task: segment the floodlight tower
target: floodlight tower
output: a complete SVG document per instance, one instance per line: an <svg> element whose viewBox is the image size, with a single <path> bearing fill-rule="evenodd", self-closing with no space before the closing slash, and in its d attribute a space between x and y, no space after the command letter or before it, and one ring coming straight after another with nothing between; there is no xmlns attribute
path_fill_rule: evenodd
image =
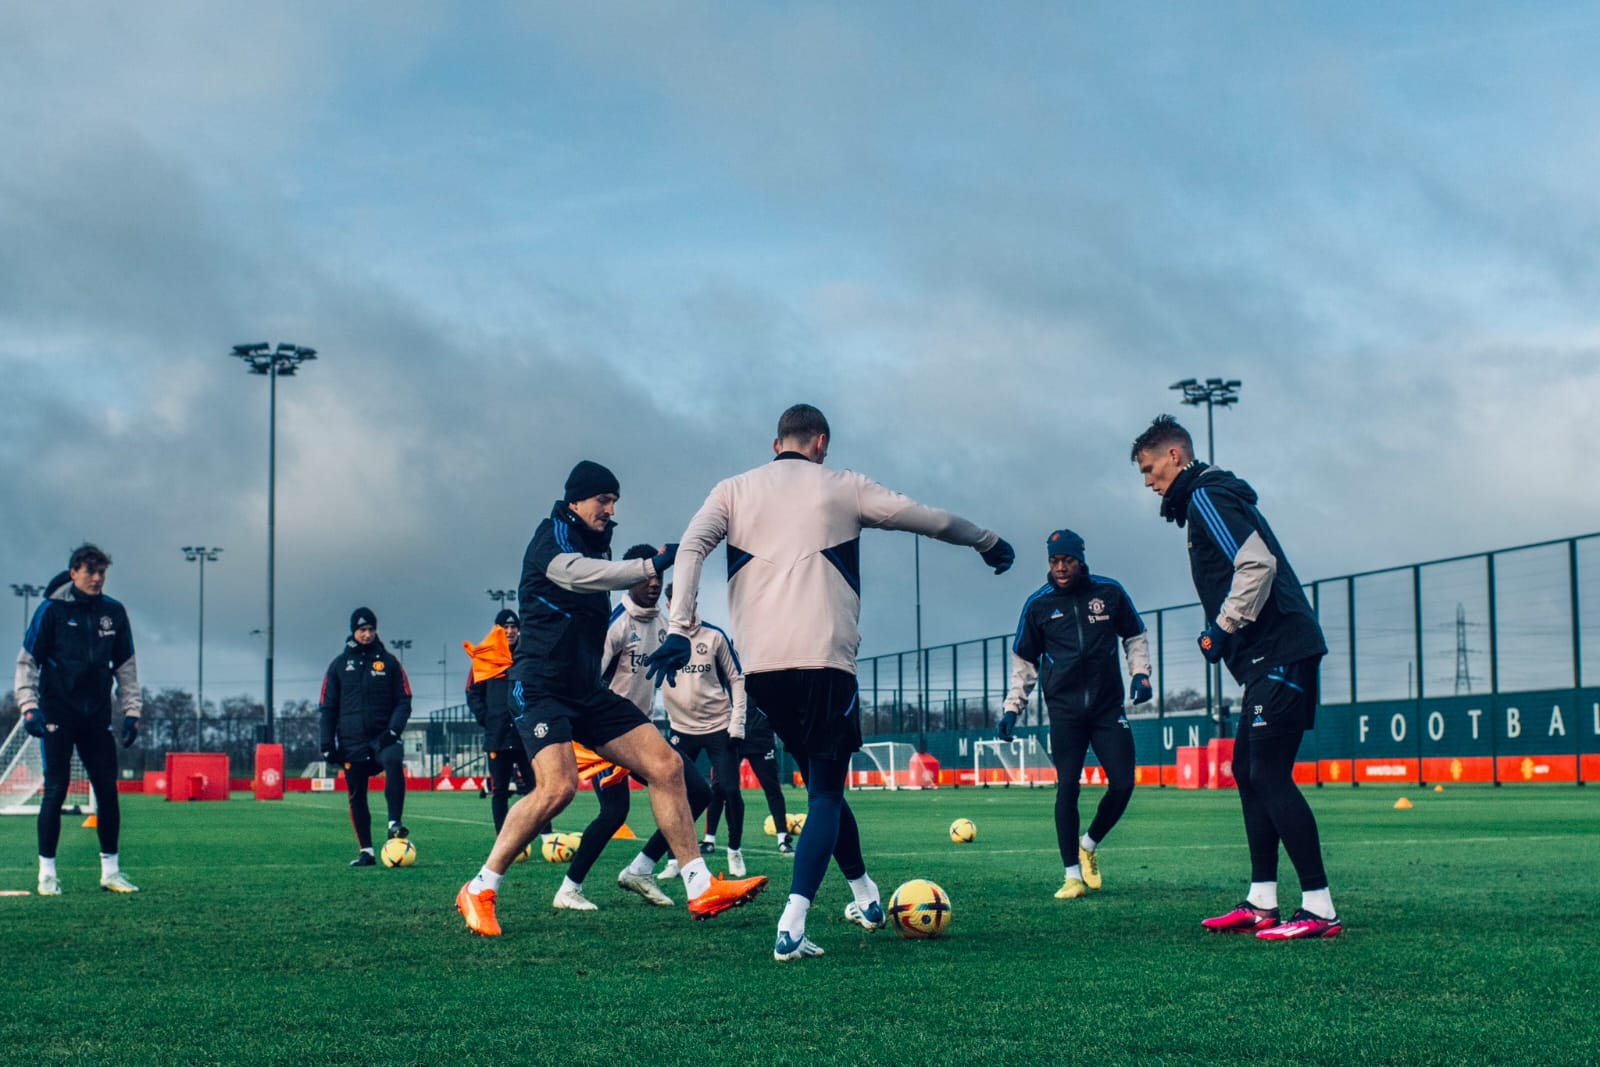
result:
<svg viewBox="0 0 1600 1067"><path fill-rule="evenodd" d="M11 583L11 587L15 595L24 599L23 626L25 631L30 624L31 620L31 598L44 596L45 587L28 584Z"/></svg>
<svg viewBox="0 0 1600 1067"><path fill-rule="evenodd" d="M404 653L408 650L413 647L414 643L413 639L396 639L384 642L387 646L395 651L403 667L404 663Z"/></svg>
<svg viewBox="0 0 1600 1067"><path fill-rule="evenodd" d="M243 360L250 374L267 376L269 380L269 453L267 541L267 612L264 703L266 720L265 741L274 741L273 665L275 644L275 436L276 382L279 377L294 375L303 363L317 358L316 349L289 343L278 343L274 349L267 342L233 345L231 356Z"/></svg>
<svg viewBox="0 0 1600 1067"><path fill-rule="evenodd" d="M503 590L489 589L485 591L489 597L497 602L503 610L506 601L517 602L517 590Z"/></svg>
<svg viewBox="0 0 1600 1067"><path fill-rule="evenodd" d="M1208 378L1203 381L1190 378L1175 383L1168 388L1182 391L1184 404L1194 406L1205 405L1207 410L1208 464L1214 464L1214 432L1213 407L1230 407L1238 402L1238 391L1243 386L1240 380L1226 380L1219 378Z"/></svg>
<svg viewBox="0 0 1600 1067"><path fill-rule="evenodd" d="M203 709L203 652L204 630L204 572L206 562L217 562L222 548L201 546L183 546L182 550L186 561L199 563L197 682L195 727L195 751L201 751L201 725Z"/></svg>
<svg viewBox="0 0 1600 1067"><path fill-rule="evenodd" d="M1207 464L1215 464L1213 411L1215 407L1228 407L1237 403L1242 381L1235 379L1210 378L1203 380L1188 378L1175 383L1168 388L1181 391L1184 404L1194 406L1205 405L1207 412L1207 439L1208 449ZM1207 706L1222 738L1227 736L1226 705L1221 700L1222 684L1220 663L1206 672L1207 690ZM1213 693L1217 702L1213 709Z"/></svg>

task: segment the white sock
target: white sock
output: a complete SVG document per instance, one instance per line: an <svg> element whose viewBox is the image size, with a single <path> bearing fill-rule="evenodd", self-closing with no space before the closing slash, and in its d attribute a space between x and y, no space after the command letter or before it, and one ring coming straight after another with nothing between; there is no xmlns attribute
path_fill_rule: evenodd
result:
<svg viewBox="0 0 1600 1067"><path fill-rule="evenodd" d="M1082 880L1082 870L1080 864L1075 864L1065 868L1065 877Z"/></svg>
<svg viewBox="0 0 1600 1067"><path fill-rule="evenodd" d="M558 892L558 896L561 893L572 893L581 894L583 883L575 882L569 877L565 877Z"/></svg>
<svg viewBox="0 0 1600 1067"><path fill-rule="evenodd" d="M857 905L864 909L872 903L880 901L880 892L878 886L869 876L864 874L861 878L850 880L848 883Z"/></svg>
<svg viewBox="0 0 1600 1067"><path fill-rule="evenodd" d="M388 821L388 828L392 830L401 824L396 820L392 819Z"/></svg>
<svg viewBox="0 0 1600 1067"><path fill-rule="evenodd" d="M48 877L56 877L57 873L56 861L55 857L48 857L39 856L39 874L41 879Z"/></svg>
<svg viewBox="0 0 1600 1067"><path fill-rule="evenodd" d="M811 903L809 899L797 894L791 894L778 923L778 930L798 939L804 936L807 916Z"/></svg>
<svg viewBox="0 0 1600 1067"><path fill-rule="evenodd" d="M715 835L707 833L703 837L703 842L715 844Z"/></svg>
<svg viewBox="0 0 1600 1067"><path fill-rule="evenodd" d="M119 873L119 856L115 853L100 853L101 866L102 872L102 878L108 878Z"/></svg>
<svg viewBox="0 0 1600 1067"><path fill-rule="evenodd" d="M1320 890L1310 891L1303 891L1301 908L1325 919L1331 919L1337 917L1332 903L1330 889L1325 888Z"/></svg>
<svg viewBox="0 0 1600 1067"><path fill-rule="evenodd" d="M469 885L469 894L478 895L485 891L498 891L503 875L495 872L485 865Z"/></svg>
<svg viewBox="0 0 1600 1067"><path fill-rule="evenodd" d="M698 856L688 864L681 867L680 875L683 880L688 898L693 900L704 894L709 889L712 879L711 873L704 859Z"/></svg>
<svg viewBox="0 0 1600 1067"><path fill-rule="evenodd" d="M1251 882L1247 900L1254 907L1265 910L1273 909L1278 907L1277 882Z"/></svg>
<svg viewBox="0 0 1600 1067"><path fill-rule="evenodd" d="M730 847L726 850L729 858L738 857L742 857L742 849L738 849Z"/></svg>
<svg viewBox="0 0 1600 1067"><path fill-rule="evenodd" d="M786 832L780 832L777 836L778 843L781 845L788 842L790 835Z"/></svg>
<svg viewBox="0 0 1600 1067"><path fill-rule="evenodd" d="M1098 842L1086 833L1080 838L1080 846L1085 852L1094 853L1097 849Z"/></svg>
<svg viewBox="0 0 1600 1067"><path fill-rule="evenodd" d="M626 869L625 873L644 875L653 874L655 862L642 852L635 856Z"/></svg>
<svg viewBox="0 0 1600 1067"><path fill-rule="evenodd" d="M374 846L367 846L359 849L359 853L364 853L368 855L374 855Z"/></svg>

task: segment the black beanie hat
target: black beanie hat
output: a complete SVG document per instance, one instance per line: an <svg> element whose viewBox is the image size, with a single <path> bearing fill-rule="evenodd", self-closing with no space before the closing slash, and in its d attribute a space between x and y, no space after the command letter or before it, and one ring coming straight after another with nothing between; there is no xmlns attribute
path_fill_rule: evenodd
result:
<svg viewBox="0 0 1600 1067"><path fill-rule="evenodd" d="M587 460L577 463L566 480L564 501L569 504L607 493L620 494L620 485L614 474L603 465Z"/></svg>
<svg viewBox="0 0 1600 1067"><path fill-rule="evenodd" d="M504 625L517 626L520 630L520 620L516 612L510 609L503 609L497 613L494 619L494 625L499 626Z"/></svg>
<svg viewBox="0 0 1600 1067"><path fill-rule="evenodd" d="M376 627L377 621L375 613L364 607L359 607L350 616L350 629L352 634L358 629L364 626Z"/></svg>
<svg viewBox="0 0 1600 1067"><path fill-rule="evenodd" d="M1047 542L1047 559L1059 556L1072 556L1086 566L1084 539L1069 529L1061 529L1051 534Z"/></svg>

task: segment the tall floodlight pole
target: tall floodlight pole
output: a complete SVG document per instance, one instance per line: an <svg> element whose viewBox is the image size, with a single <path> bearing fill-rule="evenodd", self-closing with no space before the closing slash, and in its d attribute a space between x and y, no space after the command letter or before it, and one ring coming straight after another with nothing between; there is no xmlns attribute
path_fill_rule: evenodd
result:
<svg viewBox="0 0 1600 1067"><path fill-rule="evenodd" d="M1168 388L1181 391L1183 404L1194 406L1205 405L1207 412L1207 464L1215 464L1213 408L1228 407L1237 403L1242 381L1235 379L1209 378L1202 381L1190 378L1175 383ZM1221 736L1225 736L1227 725L1221 712L1221 667L1219 663L1206 672L1208 710L1211 714ZM1215 693L1216 707L1212 706Z"/></svg>
<svg viewBox="0 0 1600 1067"><path fill-rule="evenodd" d="M275 432L276 382L279 376L293 376L304 362L316 359L316 349L281 342L274 347L264 343L234 345L231 355L244 361L250 373L267 376L269 380L269 443L267 567L267 614L264 700L266 721L265 740L271 743L274 739L273 665L275 646Z"/></svg>
<svg viewBox="0 0 1600 1067"><path fill-rule="evenodd" d="M396 639L384 642L387 646L395 651L403 667L404 663L404 655L406 651L413 647L414 643L413 639Z"/></svg>
<svg viewBox="0 0 1600 1067"><path fill-rule="evenodd" d="M1238 390L1243 386L1240 380L1226 380L1219 378L1208 378L1203 381L1191 378L1174 383L1169 388L1182 391L1183 397L1182 402L1187 405L1197 406L1204 404L1207 410L1208 464L1214 464L1214 432L1213 409L1217 407L1230 407L1238 402Z"/></svg>
<svg viewBox="0 0 1600 1067"><path fill-rule="evenodd" d="M504 590L490 589L485 591L489 597L494 600L503 608L507 601L517 602L517 590Z"/></svg>
<svg viewBox="0 0 1600 1067"><path fill-rule="evenodd" d="M184 560L199 563L197 682L195 728L195 751L201 751L201 726L203 710L203 653L204 631L204 577L205 563L218 561L222 547L183 546Z"/></svg>
<svg viewBox="0 0 1600 1067"><path fill-rule="evenodd" d="M11 583L11 587L16 596L23 598L24 602L23 619L23 627L25 632L31 621L31 598L44 596L45 587L28 584Z"/></svg>

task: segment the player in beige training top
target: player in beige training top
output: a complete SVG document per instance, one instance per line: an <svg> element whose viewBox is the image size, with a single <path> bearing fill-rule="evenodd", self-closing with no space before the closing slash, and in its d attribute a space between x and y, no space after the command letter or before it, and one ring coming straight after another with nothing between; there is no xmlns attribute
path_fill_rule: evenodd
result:
<svg viewBox="0 0 1600 1067"><path fill-rule="evenodd" d="M708 554L726 540L731 630L738 640L748 696L766 715L803 770L808 792L808 823L798 846L789 902L779 921L774 958L786 961L823 954L805 935L806 914L833 855L854 896L845 917L870 930L885 925L879 890L867 874L856 821L843 795L851 755L862 746L855 677L860 603L859 538L863 528L902 530L977 549L998 574L1015 560L1011 547L996 534L950 513L923 506L857 473L823 467L830 442L829 425L820 410L802 403L786 410L779 421L773 461L717 484L688 526L677 554L676 592L667 640L647 661L647 673L672 683L692 658L691 640L700 575Z"/></svg>

